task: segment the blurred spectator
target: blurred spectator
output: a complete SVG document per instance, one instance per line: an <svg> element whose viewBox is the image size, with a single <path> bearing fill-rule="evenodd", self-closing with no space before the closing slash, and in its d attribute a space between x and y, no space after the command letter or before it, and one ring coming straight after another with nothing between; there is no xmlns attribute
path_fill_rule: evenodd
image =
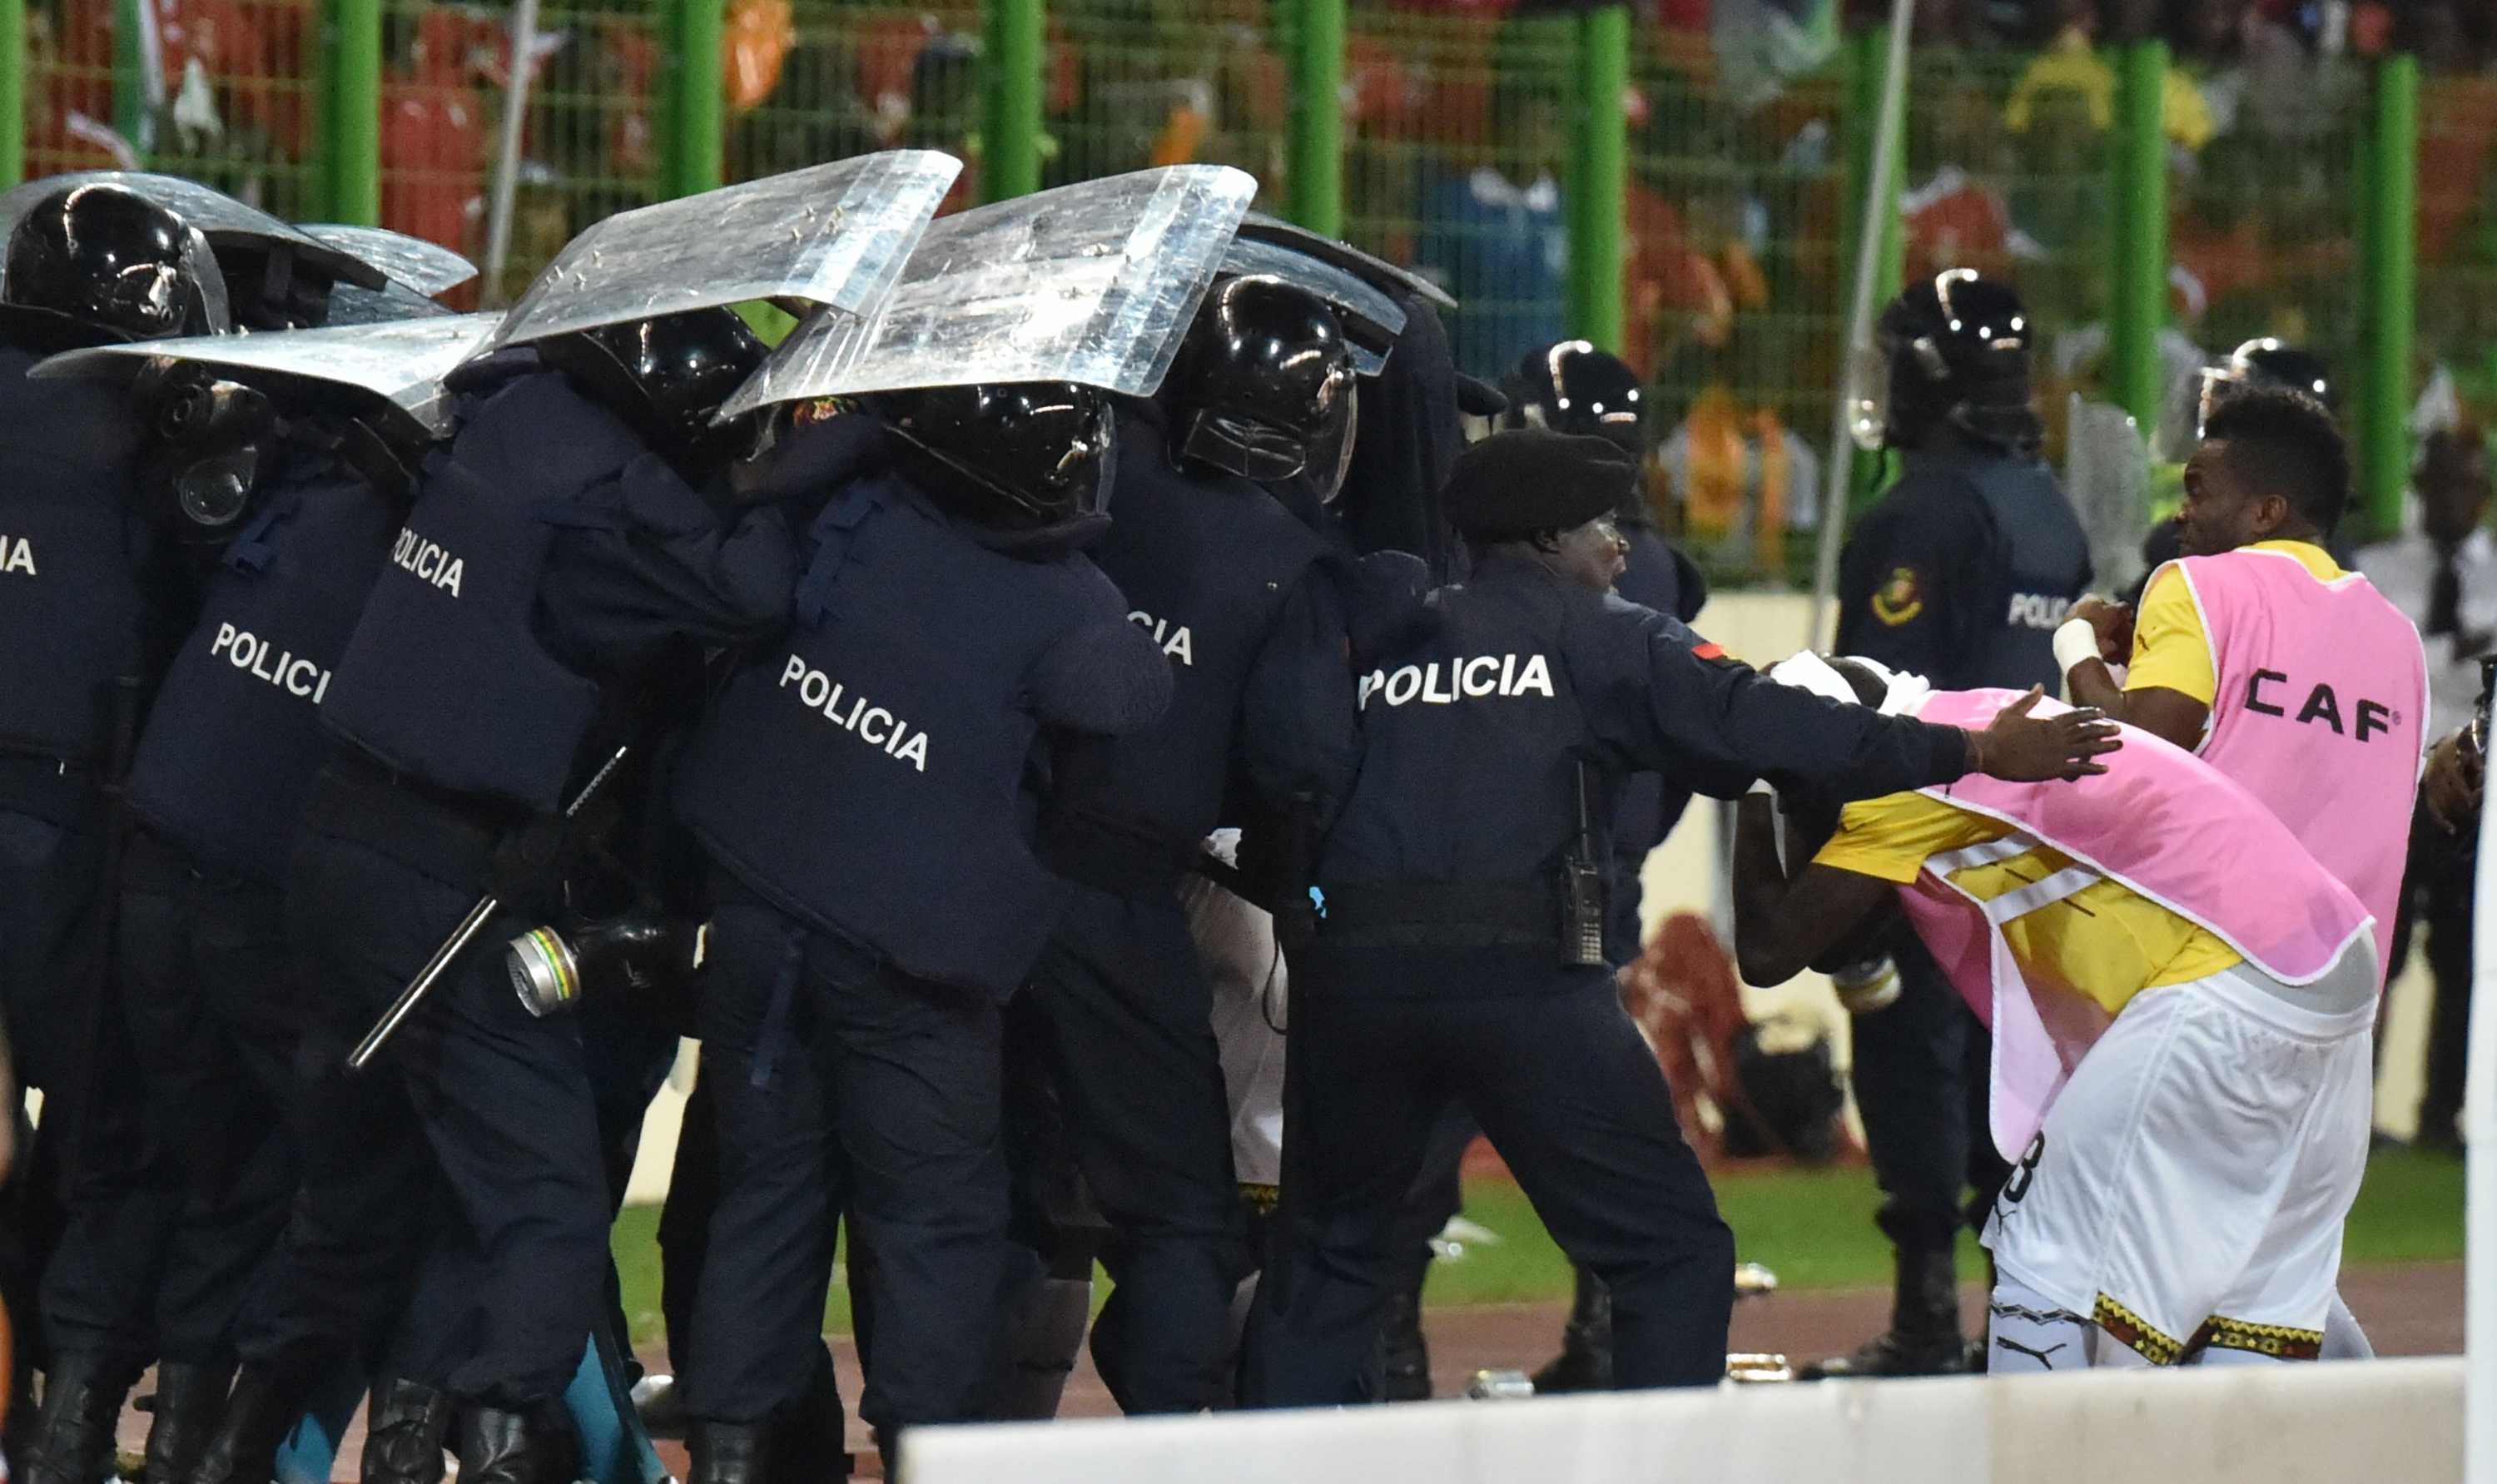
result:
<svg viewBox="0 0 2497 1484"><path fill-rule="evenodd" d="M1500 151L1499 161L1467 169L1442 167L1426 187L1415 263L1442 282L1460 302L1450 330L1455 357L1462 370L1494 380L1527 349L1563 338L1563 294L1566 241L1560 178L1567 137L1562 103L1552 91L1504 76L1492 89L1490 137Z"/></svg>
<svg viewBox="0 0 2497 1484"><path fill-rule="evenodd" d="M2468 426L2430 432L2421 449L2414 478L2422 528L2358 553L2358 566L2379 588L2418 622L2427 647L2432 713L2428 736L2441 737L2467 722L2480 686L2476 657L2497 645L2497 546L2486 527L2491 490L2489 456L2480 429ZM2466 837L2450 835L2423 805L2415 822L2402 922L2395 935L2392 970L2399 973L2416 927L2426 930L2425 951L2434 982L2425 1083L2418 1112L2418 1142L2425 1147L2458 1152L2469 1027L2474 907L2472 854Z"/></svg>
<svg viewBox="0 0 2497 1484"><path fill-rule="evenodd" d="M1738 346L1695 353L1701 388L1655 457L1663 503L1679 512L1681 532L1709 565L1732 579L1783 585L1786 573L1785 539L1788 532L1815 529L1822 474L1819 457L1809 444L1786 427L1773 407L1750 401L1736 372Z"/></svg>
<svg viewBox="0 0 2497 1484"><path fill-rule="evenodd" d="M2064 0L2063 25L2053 42L2031 62L2014 88L2005 110L2005 123L2015 134L2025 134L2039 121L2041 100L2060 95L2076 101L2091 130L2103 134L2114 126L2116 72L2095 47L2100 16L2094 0ZM2162 122L2170 141L2190 150L2199 150L2216 132L2209 110L2193 79L2171 65L2165 80Z"/></svg>
<svg viewBox="0 0 2497 1484"><path fill-rule="evenodd" d="M389 20L401 41L384 77L382 104L385 120L381 132L381 224L473 257L481 254L485 185L490 146L487 107L472 82L468 63L470 23L457 12L439 9L423 12L412 24L395 14Z"/></svg>

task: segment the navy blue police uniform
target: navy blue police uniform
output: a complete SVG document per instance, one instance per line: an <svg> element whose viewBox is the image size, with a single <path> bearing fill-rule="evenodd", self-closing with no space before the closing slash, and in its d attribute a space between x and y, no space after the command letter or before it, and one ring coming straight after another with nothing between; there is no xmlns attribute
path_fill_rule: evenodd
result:
<svg viewBox="0 0 2497 1484"><path fill-rule="evenodd" d="M414 501L330 679L319 715L340 743L314 782L285 885L288 926L306 982L322 988L301 1054L321 1074L306 1101L302 1196L243 1324L242 1354L282 1373L384 1336L427 1243L464 1242L470 1254L462 1324L427 1326L440 1342L401 1347L392 1369L468 1403L517 1414L540 1410L569 1383L600 1310L610 1199L577 1020L532 1017L514 994L496 946L551 918L564 846L554 816L616 746L645 739L657 681L714 647L768 634L784 616L792 546L777 511L731 521L614 411L522 351L479 363L454 379L466 418L454 441L426 459ZM502 904L368 1073L338 1071L347 1049L489 890ZM448 1205L440 1231L409 1219L409 1196L441 1190Z"/></svg>
<svg viewBox="0 0 2497 1484"><path fill-rule="evenodd" d="M87 998L100 992L107 801L104 776L116 726L135 729L143 688L179 620L181 587L142 508L143 438L128 396L116 387L84 380L30 380L26 373L43 356L18 344L0 343L0 630L11 637L0 653L0 1004L19 1083L46 1090L63 1111L79 1104L91 1067L127 1061L126 1027L119 1013L100 1014ZM143 1113L131 1079L102 1079L85 1090L89 1149L118 1152L68 1165L60 1138L40 1139L13 1181L22 1192L0 1247L0 1280L26 1330L20 1355L88 1355L128 1384L153 1352L146 1307L123 1277L151 1272L171 1207L143 1151Z"/></svg>
<svg viewBox="0 0 2497 1484"><path fill-rule="evenodd" d="M2062 687L2052 634L2092 578L2085 533L2054 476L2036 458L1961 437L1944 426L1904 455L1904 474L1850 535L1840 565L1838 649L1925 677L1944 689ZM1982 1131L1989 1040L1914 933L1901 930L1886 940L1901 984L1896 1002L1854 1019L1853 1085L1884 1202L1878 1221L1903 1252L1948 1253L1967 1212L1982 1211L2007 1172Z"/></svg>
<svg viewBox="0 0 2497 1484"><path fill-rule="evenodd" d="M1969 750L1962 733L1817 702L1797 707L1672 618L1565 580L1537 561L1501 550L1478 561L1469 582L1435 593L1404 642L1387 647L1358 684L1362 744L1357 774L1318 854L1319 920L1309 949L1294 956L1293 1072L1300 1098L1285 1165L1289 1282L1262 1284L1252 1317L1244 1397L1255 1405L1328 1405L1362 1399L1373 1338L1401 1256L1386 1240L1442 1109L1452 1098L1474 1115L1569 1256L1613 1292L1618 1385L1711 1384L1723 1374L1732 1286L1732 1244L1695 1156L1681 1137L1661 1071L1620 1003L1609 967L1570 946L1563 876L1625 774L1647 770L1722 797L1762 771L1817 778L1849 797L1948 781L1965 772ZM1501 434L1460 463L1450 501L1472 504L1523 468L1582 459L1596 441L1533 431Z"/></svg>
<svg viewBox="0 0 2497 1484"><path fill-rule="evenodd" d="M297 1174L292 1136L298 1032L310 1008L291 958L281 886L297 819L329 746L316 710L398 523L404 501L378 491L337 455L337 429L307 422L275 444L259 513L224 547L204 587L200 616L169 664L133 759L127 805L139 827L125 859L116 937L126 1010L157 1136L178 1172L182 1201L156 1286L160 1429L172 1411L222 1404L237 1313L252 1276L282 1231Z"/></svg>
<svg viewBox="0 0 2497 1484"><path fill-rule="evenodd" d="M1092 554L1172 670L1171 708L1146 731L1066 749L1045 831L1048 863L1074 887L1030 982L1052 1055L1078 1167L1116 1237L1104 1256L1116 1287L1093 1329L1092 1353L1113 1394L1127 1412L1198 1410L1228 1390L1230 1301L1247 1266L1245 1219L1231 1164L1228 1104L1211 1024L1211 993L1177 889L1217 825L1236 771L1265 802L1280 807L1344 772L1354 728L1343 622L1323 542L1259 486L1239 476L1174 465L1160 408L1142 403L1122 412L1113 525Z"/></svg>
<svg viewBox="0 0 2497 1484"><path fill-rule="evenodd" d="M1076 552L954 518L858 419L837 418L806 430L782 457L805 463L808 439L848 443L843 459L824 461L786 637L753 648L707 710L678 774L677 808L715 867L710 957L696 1010L716 1121L719 1183L681 1383L689 1415L734 1428L776 1423L803 1402L821 1356L818 1335L836 1216L844 1215L875 1260L869 1293L877 1320L860 1412L887 1442L904 1426L979 1418L999 1376L1007 1195L998 1133L1001 1003L1020 986L1065 909L1069 891L1035 855L1036 774L1054 735L1125 733L1152 723L1170 695L1170 667L1100 571Z"/></svg>

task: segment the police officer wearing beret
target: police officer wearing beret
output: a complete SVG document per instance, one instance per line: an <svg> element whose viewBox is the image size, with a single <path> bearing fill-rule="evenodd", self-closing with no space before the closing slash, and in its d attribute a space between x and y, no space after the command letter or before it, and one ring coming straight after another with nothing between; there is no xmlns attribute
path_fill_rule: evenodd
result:
<svg viewBox="0 0 2497 1484"><path fill-rule="evenodd" d="M303 1182L283 1243L239 1324L240 1373L193 1484L260 1480L312 1390L350 1354L395 1337L386 1364L450 1399L381 1417L419 1436L402 1455L411 1472L439 1468L422 1444L454 1419L462 1477L521 1484L571 1479L573 1437L557 1405L601 1313L610 1200L578 1020L534 1017L516 995L498 946L559 914L565 863L583 846L560 811L621 745L648 739L654 704L712 647L767 635L785 616L793 547L779 511L720 509L716 480L751 430L713 427L711 414L759 363L763 349L729 309L705 309L581 331L473 363L453 376L460 430L425 462L412 504L330 678L319 714L337 742L311 788L288 873L286 913L305 975L325 991L300 1057L320 1074L303 1096ZM501 904L365 1072L336 1070L350 1046L486 894ZM456 1250L467 1281L447 1312L429 1297L418 1324L392 1328L414 1274Z"/></svg>
<svg viewBox="0 0 2497 1484"><path fill-rule="evenodd" d="M1447 493L1450 516L1474 550L1471 579L1433 594L1356 685L1364 732L1358 775L1321 844L1315 934L1295 958L1292 1071L1301 1091L1287 1136L1288 1281L1262 1284L1252 1317L1245 1394L1253 1405L1327 1405L1358 1400L1395 1255L1380 1239L1441 1108L1452 1096L1474 1114L1570 1258L1603 1278L1614 1296L1617 1386L1706 1385L1722 1377L1732 1289L1732 1245L1652 1053L1621 1006L1602 947L1602 829L1619 776L1644 769L1723 797L1764 772L1817 779L1849 795L1948 782L1974 769L2031 779L2072 775L2108 742L2091 721L2011 719L1977 735L1790 696L1665 616L1609 594L1625 550L1612 519L1636 472L1610 442L1529 428L1495 434L1460 458Z"/></svg>
<svg viewBox="0 0 2497 1484"><path fill-rule="evenodd" d="M2032 408L2029 373L2034 328L2016 294L1965 268L1912 287L1882 312L1878 331L1888 381L1882 443L1902 458L1901 477L1850 535L1840 563L1838 649L1925 677L1940 688L2061 686L2052 634L2092 579L2085 534L2065 493L2037 454L2041 428ZM1808 1375L1917 1374L1963 1370L1954 1252L1971 1183L1989 1196L2003 1175L1980 1118L1986 1067L1985 1034L1912 933L1899 931L1887 945L1896 967L1896 999L1881 1004L1893 982L1878 963L1841 977L1842 990L1860 982L1871 1004L1854 1017L1853 1082L1884 1204L1878 1220L1897 1251L1892 1327L1852 1355L1805 1369Z"/></svg>
<svg viewBox="0 0 2497 1484"><path fill-rule="evenodd" d="M25 1336L18 1366L40 1357L47 1374L45 1410L32 1421L22 1477L85 1484L109 1459L119 1401L153 1353L145 1298L125 1275L154 1271L152 1245L169 1215L162 1190L135 1167L147 1159L134 1080L104 1075L128 1059L120 1008L99 967L106 949L98 931L115 827L107 800L127 761L147 687L182 624L188 597L169 538L173 523L143 422L122 390L94 380L30 380L36 363L69 349L220 331L224 285L198 234L175 213L116 184L61 188L33 204L10 235L0 293L0 996L17 1086L43 1088L48 1104L43 1139L18 1166L1 1275ZM38 1315L27 1285L48 1248ZM28 1216L43 1208L67 1227L43 1231Z"/></svg>

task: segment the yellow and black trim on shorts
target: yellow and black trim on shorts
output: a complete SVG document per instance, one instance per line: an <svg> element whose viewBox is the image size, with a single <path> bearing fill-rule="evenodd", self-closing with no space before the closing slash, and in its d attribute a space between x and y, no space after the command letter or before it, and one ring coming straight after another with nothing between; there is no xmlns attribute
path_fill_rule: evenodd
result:
<svg viewBox="0 0 2497 1484"><path fill-rule="evenodd" d="M2101 1291L2095 1302L2091 1319L2102 1331L2136 1352L2153 1365L2165 1367L2180 1364L2187 1352L2186 1343L2162 1331L2105 1293Z"/></svg>
<svg viewBox="0 0 2497 1484"><path fill-rule="evenodd" d="M2322 1331L2254 1323L2214 1315L2203 1323L2189 1345L2189 1354L2212 1348L2250 1352L2284 1361L2319 1361L2323 1337Z"/></svg>

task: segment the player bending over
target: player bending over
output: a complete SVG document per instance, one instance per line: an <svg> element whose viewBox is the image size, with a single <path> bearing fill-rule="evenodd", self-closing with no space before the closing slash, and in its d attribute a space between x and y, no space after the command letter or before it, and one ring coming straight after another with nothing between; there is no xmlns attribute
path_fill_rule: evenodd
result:
<svg viewBox="0 0 2497 1484"><path fill-rule="evenodd" d="M1891 910L1900 909L1995 1035L1990 1121L1999 1149L2016 1164L1982 1236L1997 1264L1987 1357L1992 1372L2316 1358L2337 1278L2343 1224L2362 1178L2370 1125L2370 1050L2378 980L2370 915L2251 794L2192 754L2129 725L2121 748L2078 782L2022 786L1983 778L1846 805L1756 792L1742 805L1735 859L1736 955L1749 982L1776 985L1807 967L1852 963ZM1786 682L1931 721L1979 726L2007 704L2041 704L2006 691L1942 692L1862 661L1801 654L1771 672Z"/></svg>

